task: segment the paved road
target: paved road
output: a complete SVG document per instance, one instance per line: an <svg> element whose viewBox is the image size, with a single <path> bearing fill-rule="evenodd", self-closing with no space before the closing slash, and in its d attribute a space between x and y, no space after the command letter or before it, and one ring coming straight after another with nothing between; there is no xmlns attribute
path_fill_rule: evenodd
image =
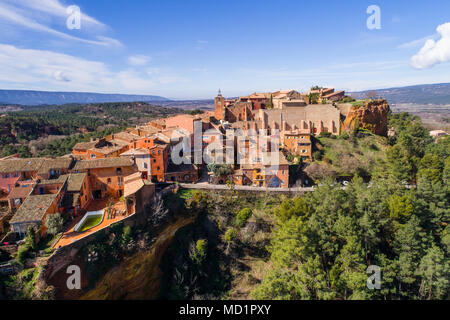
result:
<svg viewBox="0 0 450 320"><path fill-rule="evenodd" d="M297 193L306 192L310 192L314 191L314 187L306 187L308 188L303 187L283 188L266 188L262 187L244 186L239 186L235 185L233 189L240 191L245 191L268 192L279 192L290 193L294 192ZM188 184L184 183L179 184L182 188L191 189L214 190L231 190L227 185L215 185L207 183Z"/></svg>

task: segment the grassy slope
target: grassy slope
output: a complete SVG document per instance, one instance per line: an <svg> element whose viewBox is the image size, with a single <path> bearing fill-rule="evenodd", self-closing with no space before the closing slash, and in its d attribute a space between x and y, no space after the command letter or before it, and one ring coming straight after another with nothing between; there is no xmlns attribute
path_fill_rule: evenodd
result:
<svg viewBox="0 0 450 320"><path fill-rule="evenodd" d="M335 139L329 138L319 138L320 141L324 148L323 149L324 154L322 160L317 162L319 163L330 162L338 173L342 175L352 175L356 165L359 165L367 171L370 172L374 165L376 165L376 160L379 159L384 158L384 153L387 148L387 142L385 138L374 135L367 135L352 142L351 139L346 139L339 138Z"/></svg>

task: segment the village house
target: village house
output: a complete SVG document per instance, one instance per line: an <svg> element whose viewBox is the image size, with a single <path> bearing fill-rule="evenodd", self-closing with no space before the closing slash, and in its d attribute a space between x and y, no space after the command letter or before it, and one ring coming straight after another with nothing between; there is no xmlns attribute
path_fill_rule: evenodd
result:
<svg viewBox="0 0 450 320"><path fill-rule="evenodd" d="M121 157L128 157L134 160L136 164L137 168L137 170L141 173L141 177L146 180L151 178L150 177L152 176L151 166L152 156L151 158L152 153L150 149L151 148L133 148L126 152L121 154Z"/></svg>
<svg viewBox="0 0 450 320"><path fill-rule="evenodd" d="M9 209L11 212L15 212L22 204L25 200L33 191L35 186L35 182L22 183L18 182L12 190L7 197L8 201L8 205Z"/></svg>
<svg viewBox="0 0 450 320"><path fill-rule="evenodd" d="M165 182L165 174L167 171L169 156L169 144L157 144L149 149L151 158L151 181L156 182Z"/></svg>
<svg viewBox="0 0 450 320"><path fill-rule="evenodd" d="M73 173L69 174L67 181L67 185L65 191L62 201L61 206L65 212L66 212L73 218L74 218L84 213L92 198L90 186L88 177L86 171L81 173Z"/></svg>
<svg viewBox="0 0 450 320"><path fill-rule="evenodd" d="M93 138L88 142L81 142L76 144L73 148L72 154L77 157L84 159L87 159L87 153L89 149L100 148L106 146L106 139L104 138L99 139L95 138Z"/></svg>
<svg viewBox="0 0 450 320"><path fill-rule="evenodd" d="M321 100L336 102L342 100L345 96L345 91L337 91L339 92L334 92L329 94L323 95Z"/></svg>
<svg viewBox="0 0 450 320"><path fill-rule="evenodd" d="M129 213L142 213L146 208L149 204L155 193L155 185L147 180L143 180L139 172L133 174L126 177L125 178L124 197L126 201L127 211Z"/></svg>
<svg viewBox="0 0 450 320"><path fill-rule="evenodd" d="M250 102L252 106L252 110L254 110L265 109L271 98L272 94L270 93L256 93L256 92L248 96L243 96L239 98L239 101L246 102Z"/></svg>
<svg viewBox="0 0 450 320"><path fill-rule="evenodd" d="M124 192L124 177L125 177L138 171L133 160L127 157L117 157L113 158L108 158L92 160L85 160L77 161L72 170L75 173L87 173L91 194L86 196L91 196L92 199L119 198L123 196Z"/></svg>
<svg viewBox="0 0 450 320"><path fill-rule="evenodd" d="M430 131L430 136L435 139L435 143L438 143L439 139L440 139L448 135L449 134L445 131L441 130L434 130Z"/></svg>
<svg viewBox="0 0 450 320"><path fill-rule="evenodd" d="M119 139L117 140L107 140L104 146L91 148L87 150L85 159L95 159L112 158L120 156L120 154L127 151L129 147L129 143Z"/></svg>
<svg viewBox="0 0 450 320"><path fill-rule="evenodd" d="M279 90L281 91L274 92L272 95L272 100L273 108L276 109L284 109L290 107L294 107L305 106L306 104L302 97L300 93L294 90Z"/></svg>
<svg viewBox="0 0 450 320"><path fill-rule="evenodd" d="M62 157L60 158L50 159L46 159L41 165L38 170L37 175L37 179L57 179L60 175L64 175L68 173L74 163L74 159L70 157Z"/></svg>
<svg viewBox="0 0 450 320"><path fill-rule="evenodd" d="M63 187L65 183L62 178L58 183L45 181L41 184L36 185L32 193L26 197L24 201L13 216L9 223L17 239L21 239L26 236L29 226L33 227L37 230L39 230L39 236L45 235L47 229L45 225L45 222L48 215L58 213L60 209L59 204L63 194Z"/></svg>
<svg viewBox="0 0 450 320"><path fill-rule="evenodd" d="M198 181L199 177L198 176L198 167L193 164L187 164L175 165L170 161L165 174L165 181L170 182L175 182L192 183Z"/></svg>
<svg viewBox="0 0 450 320"><path fill-rule="evenodd" d="M31 181L41 179L51 179L56 178L63 174L67 173L70 169L74 162L73 158L67 157L65 158L58 158L54 159L42 158L32 158L26 159L14 158L0 161L0 189L9 194L18 181Z"/></svg>
<svg viewBox="0 0 450 320"><path fill-rule="evenodd" d="M283 148L291 154L299 156L302 161L312 161L312 148L311 135L309 130L304 131L300 130L293 130L291 131L283 131L281 138Z"/></svg>

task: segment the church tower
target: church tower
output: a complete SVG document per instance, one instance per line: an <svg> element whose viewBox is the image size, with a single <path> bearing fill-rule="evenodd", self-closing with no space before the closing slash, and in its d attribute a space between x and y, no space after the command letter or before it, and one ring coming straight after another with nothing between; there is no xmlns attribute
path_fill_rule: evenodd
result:
<svg viewBox="0 0 450 320"><path fill-rule="evenodd" d="M215 116L217 120L225 120L225 112L224 99L221 93L220 88L217 97L216 95L215 102Z"/></svg>

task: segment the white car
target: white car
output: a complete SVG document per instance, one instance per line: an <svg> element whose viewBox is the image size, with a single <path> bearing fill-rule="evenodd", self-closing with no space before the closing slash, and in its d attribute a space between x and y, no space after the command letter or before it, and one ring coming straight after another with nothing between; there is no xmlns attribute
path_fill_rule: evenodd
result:
<svg viewBox="0 0 450 320"><path fill-rule="evenodd" d="M349 181L344 181L341 183L345 186L347 186L349 183Z"/></svg>

